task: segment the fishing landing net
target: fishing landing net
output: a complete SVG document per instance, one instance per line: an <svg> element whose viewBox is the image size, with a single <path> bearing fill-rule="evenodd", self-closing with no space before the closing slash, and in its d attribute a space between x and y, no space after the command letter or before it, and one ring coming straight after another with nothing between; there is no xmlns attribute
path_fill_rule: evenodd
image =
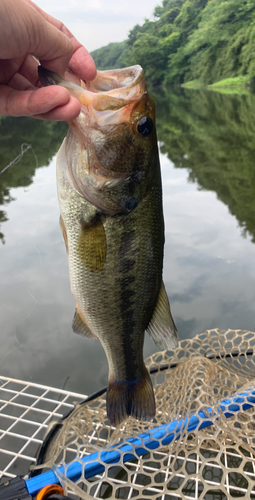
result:
<svg viewBox="0 0 255 500"><path fill-rule="evenodd" d="M124 498L166 500L182 498L189 499L199 498L204 499L255 498L255 333L238 330L222 330L214 329L188 340L181 341L175 351L158 352L146 360L147 368L153 372L151 376L154 386L157 410L156 416L153 421L145 423L130 418L115 429L111 427L107 419L105 400L102 396L81 406L77 405L73 412L60 424L48 448L44 466L53 470L70 498Z"/></svg>

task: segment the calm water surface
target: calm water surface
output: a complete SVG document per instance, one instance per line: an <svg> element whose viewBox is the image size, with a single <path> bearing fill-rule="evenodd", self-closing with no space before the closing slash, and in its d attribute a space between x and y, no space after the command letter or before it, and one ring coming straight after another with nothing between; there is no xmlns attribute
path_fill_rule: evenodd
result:
<svg viewBox="0 0 255 500"><path fill-rule="evenodd" d="M190 338L212 327L255 330L255 142L255 99L253 95L234 96L188 91L177 92L155 92L158 118L158 138L160 142L166 236L164 267L164 278L180 339ZM55 174L56 153L67 129L65 124L45 123L30 119L1 118L0 123L0 171L18 155L23 142L31 143L38 163L30 149L17 165L12 165L0 178L0 255L0 345L1 375L40 383L88 394L106 384L108 371L106 358L99 341L88 340L73 333L71 327L75 304L70 291L67 258L59 227L59 210L57 198ZM146 357L158 349L147 336L144 351Z"/></svg>

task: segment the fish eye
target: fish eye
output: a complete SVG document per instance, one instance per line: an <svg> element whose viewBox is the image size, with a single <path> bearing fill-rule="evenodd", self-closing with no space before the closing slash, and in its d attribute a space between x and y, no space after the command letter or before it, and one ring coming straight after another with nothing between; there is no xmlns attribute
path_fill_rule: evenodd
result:
<svg viewBox="0 0 255 500"><path fill-rule="evenodd" d="M153 122L151 119L151 118L145 116L139 120L137 124L137 130L138 134L145 138L146 138L152 133L154 126Z"/></svg>

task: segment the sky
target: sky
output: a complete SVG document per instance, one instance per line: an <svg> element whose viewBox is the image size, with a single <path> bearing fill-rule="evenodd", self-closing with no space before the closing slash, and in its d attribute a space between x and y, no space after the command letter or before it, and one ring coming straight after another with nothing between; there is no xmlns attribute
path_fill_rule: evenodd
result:
<svg viewBox="0 0 255 500"><path fill-rule="evenodd" d="M92 51L106 45L111 42L120 42L127 38L130 29L137 24L142 24L145 18L151 18L156 5L161 4L161 0L106 0L73 0L71 3L70 0L35 0L36 4L51 15L61 20L83 45L90 51Z"/></svg>

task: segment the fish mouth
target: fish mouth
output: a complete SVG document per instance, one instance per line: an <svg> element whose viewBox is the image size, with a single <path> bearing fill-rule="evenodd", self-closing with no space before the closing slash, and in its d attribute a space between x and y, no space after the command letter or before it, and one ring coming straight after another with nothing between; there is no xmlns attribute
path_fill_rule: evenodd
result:
<svg viewBox="0 0 255 500"><path fill-rule="evenodd" d="M137 126L143 118L149 116L150 122L154 121L155 114L154 103L147 91L143 69L139 65L126 68L102 71L98 71L96 78L90 82L80 81L80 85L64 79L39 65L38 69L41 85L60 85L66 88L72 96L78 99L81 105L80 114L72 120L68 120L70 128L65 143L65 153L67 160L68 181L77 192L102 212L111 215L118 213L123 213L127 214L135 208L145 189L142 182L145 170L145 157L150 159L150 154L144 151L151 151L156 136L152 134L144 146L146 138L142 137Z"/></svg>
<svg viewBox="0 0 255 500"><path fill-rule="evenodd" d="M91 106L95 111L117 110L131 104L133 102L137 102L147 90L146 87L143 69L138 65L133 66L126 68L102 71L98 71L95 79L87 82L80 80L80 85L64 79L40 65L38 68L38 73L40 81L43 86L56 85L60 85L66 88L72 96L76 97L84 107Z"/></svg>

